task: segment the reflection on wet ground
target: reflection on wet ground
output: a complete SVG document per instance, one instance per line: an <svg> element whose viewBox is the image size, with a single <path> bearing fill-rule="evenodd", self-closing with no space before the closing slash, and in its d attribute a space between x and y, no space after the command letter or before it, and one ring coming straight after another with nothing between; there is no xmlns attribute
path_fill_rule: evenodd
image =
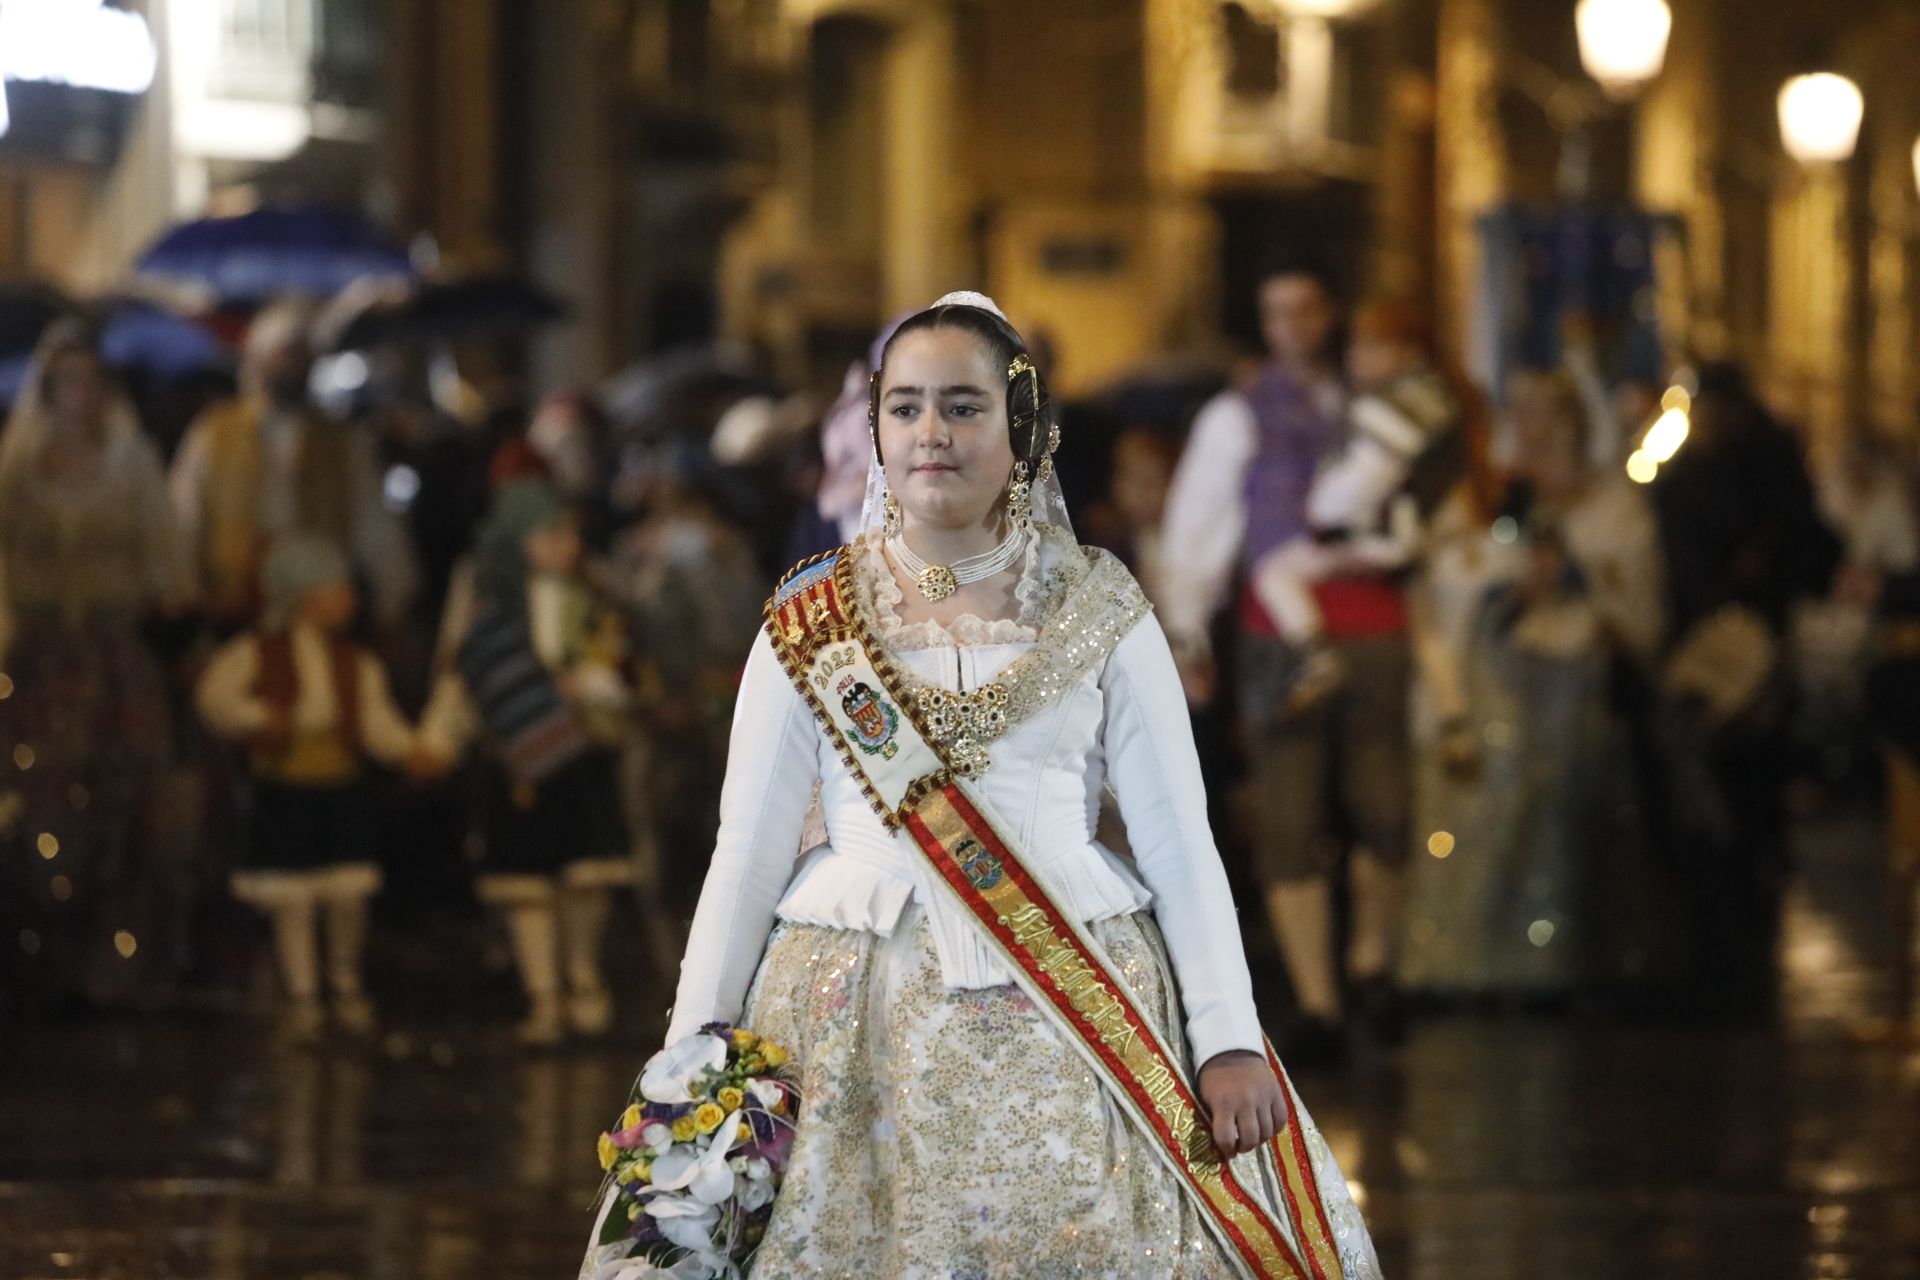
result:
<svg viewBox="0 0 1920 1280"><path fill-rule="evenodd" d="M1394 1280L1598 1280L1705 1277L1883 1280L1920 1276L1920 1035L1887 1034L1889 955L1884 886L1869 830L1826 833L1793 895L1783 949L1787 1014L1782 1031L1726 1030L1594 1014L1563 1019L1460 1017L1423 1022L1398 1061L1300 1082L1361 1195ZM519 1055L498 1032L435 1025L431 1017L358 1051L278 1051L245 1020L208 1018L5 1029L0 1056L0 1278L24 1280L167 1277L554 1280L574 1274L596 1179L592 1144L646 1050L645 1027L624 1042L548 1056Z"/></svg>

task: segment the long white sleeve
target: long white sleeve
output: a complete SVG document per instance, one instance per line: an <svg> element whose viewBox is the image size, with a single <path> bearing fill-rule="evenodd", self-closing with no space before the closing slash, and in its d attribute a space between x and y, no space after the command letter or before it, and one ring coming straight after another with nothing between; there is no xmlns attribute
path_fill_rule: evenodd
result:
<svg viewBox="0 0 1920 1280"><path fill-rule="evenodd" d="M1187 1017L1188 1036L1196 1066L1227 1050L1262 1051L1263 1041L1234 903L1207 817L1206 795L1185 698L1165 635L1152 615L1142 620L1110 656L1100 681L1107 703L1102 737L1108 772L1138 867L1155 900L1154 913L1167 943Z"/></svg>
<svg viewBox="0 0 1920 1280"><path fill-rule="evenodd" d="M397 767L403 765L420 746L420 736L395 704L387 674L381 663L371 654L361 653L357 673L361 743L367 754L380 762Z"/></svg>
<svg viewBox="0 0 1920 1280"><path fill-rule="evenodd" d="M1258 430L1250 404L1237 392L1227 392L1213 398L1198 415L1172 480L1163 519L1162 558L1168 572L1151 589L1168 634L1184 647L1204 644L1213 614L1224 604L1235 565L1245 538L1247 519L1245 495L1246 471L1257 450Z"/></svg>
<svg viewBox="0 0 1920 1280"><path fill-rule="evenodd" d="M270 717L268 706L253 692L258 674L258 645L253 635L242 635L228 642L213 654L199 680L195 692L196 707L205 724L218 736L231 740L243 740L267 727Z"/></svg>
<svg viewBox="0 0 1920 1280"><path fill-rule="evenodd" d="M799 838L818 774L816 719L783 672L766 633L761 631L748 657L734 714L716 845L693 921L666 1040L670 1045L710 1021L737 1019L774 923L776 907L794 872Z"/></svg>

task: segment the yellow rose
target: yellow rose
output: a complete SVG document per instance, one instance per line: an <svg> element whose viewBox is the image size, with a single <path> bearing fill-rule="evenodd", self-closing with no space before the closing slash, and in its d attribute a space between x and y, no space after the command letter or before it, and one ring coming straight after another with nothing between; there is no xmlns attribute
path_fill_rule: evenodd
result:
<svg viewBox="0 0 1920 1280"><path fill-rule="evenodd" d="M760 1042L759 1037L754 1033L745 1029L734 1029L731 1034L732 1045L735 1050L743 1054L753 1050Z"/></svg>
<svg viewBox="0 0 1920 1280"><path fill-rule="evenodd" d="M743 1120L738 1124L736 1132L738 1140L747 1141L752 1139L753 1135L752 1129L749 1123Z"/></svg>
<svg viewBox="0 0 1920 1280"><path fill-rule="evenodd" d="M729 1086L719 1090L717 1097L720 1106L729 1111L737 1110L743 1106L745 1099L745 1094L740 1088Z"/></svg>
<svg viewBox="0 0 1920 1280"><path fill-rule="evenodd" d="M622 1184L629 1184L642 1176L641 1166L637 1162L630 1163L620 1170L617 1176L617 1181Z"/></svg>
<svg viewBox="0 0 1920 1280"><path fill-rule="evenodd" d="M791 1059L788 1051L781 1047L770 1042L763 1042L760 1052L768 1067L776 1069L785 1065Z"/></svg>
<svg viewBox="0 0 1920 1280"><path fill-rule="evenodd" d="M756 1052L747 1055L743 1058L740 1065L749 1075L759 1074L767 1069L767 1062L761 1053Z"/></svg>
<svg viewBox="0 0 1920 1280"><path fill-rule="evenodd" d="M715 1103L709 1102L701 1104L692 1117L694 1126L699 1133L707 1134L716 1130L725 1119L727 1113Z"/></svg>
<svg viewBox="0 0 1920 1280"><path fill-rule="evenodd" d="M672 1136L675 1142L683 1143L692 1141L698 1132L693 1117L687 1115L675 1121L672 1127Z"/></svg>
<svg viewBox="0 0 1920 1280"><path fill-rule="evenodd" d="M629 1106L620 1118L617 1128L621 1130L631 1129L641 1122L642 1108L636 1103Z"/></svg>
<svg viewBox="0 0 1920 1280"><path fill-rule="evenodd" d="M610 1135L602 1134L598 1141L598 1152L601 1168L605 1170L611 1170L620 1149L614 1143Z"/></svg>

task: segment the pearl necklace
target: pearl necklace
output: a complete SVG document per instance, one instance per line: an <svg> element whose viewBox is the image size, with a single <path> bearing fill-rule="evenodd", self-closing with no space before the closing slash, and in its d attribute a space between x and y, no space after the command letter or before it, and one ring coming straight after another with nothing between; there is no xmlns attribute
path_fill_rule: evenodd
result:
<svg viewBox="0 0 1920 1280"><path fill-rule="evenodd" d="M886 546L899 565L912 577L924 598L936 603L950 596L961 586L984 580L1011 567L1021 556L1025 547L1025 530L1016 525L992 551L957 561L950 566L928 563L906 544L903 534L887 539Z"/></svg>

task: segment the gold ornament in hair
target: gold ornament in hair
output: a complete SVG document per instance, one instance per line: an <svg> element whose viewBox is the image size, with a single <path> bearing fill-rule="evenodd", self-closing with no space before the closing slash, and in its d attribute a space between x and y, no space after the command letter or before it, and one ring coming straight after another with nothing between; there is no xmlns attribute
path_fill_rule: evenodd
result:
<svg viewBox="0 0 1920 1280"><path fill-rule="evenodd" d="M1016 433L1023 433L1027 449L1032 450L1041 404L1038 370L1027 354L1023 352L1017 355L1008 365L1007 376L1010 385L1024 374L1029 379L1029 410L1018 417L1010 419L1010 425ZM1053 442L1050 437L1047 453L1051 452Z"/></svg>

